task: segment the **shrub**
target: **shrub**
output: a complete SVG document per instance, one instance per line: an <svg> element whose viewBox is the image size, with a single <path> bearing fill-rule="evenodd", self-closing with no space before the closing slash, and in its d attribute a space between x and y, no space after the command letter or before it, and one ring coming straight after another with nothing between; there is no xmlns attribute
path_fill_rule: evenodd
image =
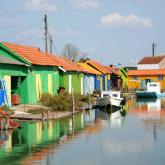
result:
<svg viewBox="0 0 165 165"><path fill-rule="evenodd" d="M54 99L53 95L49 94L50 93L46 93L42 95L40 100L44 106L46 106L51 107L51 106L53 103Z"/></svg>
<svg viewBox="0 0 165 165"><path fill-rule="evenodd" d="M65 93L66 94L53 95L55 96L48 94L43 94L41 98L41 101L44 106L48 106L49 107L53 110L58 111L65 111L72 110L73 103L72 96L72 95ZM83 96L79 94L74 94L74 100L76 109L77 108L81 108L84 103L91 103L95 100L90 96Z"/></svg>

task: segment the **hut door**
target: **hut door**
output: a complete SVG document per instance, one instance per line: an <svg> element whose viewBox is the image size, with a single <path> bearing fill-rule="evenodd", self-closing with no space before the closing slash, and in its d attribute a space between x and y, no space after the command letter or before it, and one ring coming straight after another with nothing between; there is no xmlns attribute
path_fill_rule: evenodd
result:
<svg viewBox="0 0 165 165"><path fill-rule="evenodd" d="M7 93L9 100L9 105L11 105L11 76L4 76L4 79L6 82Z"/></svg>
<svg viewBox="0 0 165 165"><path fill-rule="evenodd" d="M42 94L41 81L41 79L40 74L36 74L36 90L37 100L39 100Z"/></svg>
<svg viewBox="0 0 165 165"><path fill-rule="evenodd" d="M81 77L81 95L83 95L83 77Z"/></svg>
<svg viewBox="0 0 165 165"><path fill-rule="evenodd" d="M69 94L73 93L72 92L72 75L69 75Z"/></svg>
<svg viewBox="0 0 165 165"><path fill-rule="evenodd" d="M92 77L90 77L90 94L92 94L94 90L94 78Z"/></svg>
<svg viewBox="0 0 165 165"><path fill-rule="evenodd" d="M50 74L48 74L48 93L51 94L52 94L52 75Z"/></svg>
<svg viewBox="0 0 165 165"><path fill-rule="evenodd" d="M108 92L110 90L111 80L110 81L110 76L109 74L107 78L108 84L107 82Z"/></svg>
<svg viewBox="0 0 165 165"><path fill-rule="evenodd" d="M103 75L102 78L102 87L103 91L107 90L105 88L105 82L106 84L105 79L105 75Z"/></svg>
<svg viewBox="0 0 165 165"><path fill-rule="evenodd" d="M102 89L103 85L103 80L101 76L100 78L100 91L102 91L103 87Z"/></svg>
<svg viewBox="0 0 165 165"><path fill-rule="evenodd" d="M145 89L145 80L141 80L141 89Z"/></svg>

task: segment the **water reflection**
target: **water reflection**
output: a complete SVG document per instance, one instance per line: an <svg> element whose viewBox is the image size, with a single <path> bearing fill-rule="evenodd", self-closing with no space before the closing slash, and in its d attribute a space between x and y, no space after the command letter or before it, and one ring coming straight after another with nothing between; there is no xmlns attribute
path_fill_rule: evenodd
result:
<svg viewBox="0 0 165 165"><path fill-rule="evenodd" d="M142 123L145 129L149 130L153 132L153 136L154 140L157 140L158 136L158 131L165 128L165 111L164 107L165 103L165 99L161 98L156 99L156 98L152 99L137 99L136 101L136 105L134 109L131 109L131 112L137 115L138 118Z"/></svg>
<svg viewBox="0 0 165 165"><path fill-rule="evenodd" d="M112 114L102 111L98 109L94 110L90 110L71 117L54 121L42 122L22 122L21 127L23 128L12 131L4 131L0 132L0 164L23 164L41 164L45 165L62 164L72 165L80 164L84 164L88 165L93 164L113 164L134 164L135 161L138 164L156 164L158 161L149 161L151 156L158 160L165 159L165 157L159 158L160 154L165 152L164 146L165 144L164 140L165 134L165 113L164 106L165 100L161 99L147 100L142 100L129 100L124 108L125 112L121 109ZM154 140L158 140L156 144Z"/></svg>

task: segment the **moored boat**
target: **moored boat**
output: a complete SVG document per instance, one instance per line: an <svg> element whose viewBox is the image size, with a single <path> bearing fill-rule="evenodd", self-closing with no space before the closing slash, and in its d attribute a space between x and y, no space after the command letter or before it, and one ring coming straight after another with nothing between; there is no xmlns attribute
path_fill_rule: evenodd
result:
<svg viewBox="0 0 165 165"><path fill-rule="evenodd" d="M148 85L147 86L146 90L142 91L136 91L136 94L137 98L157 98L163 96L161 94L160 87L160 83L158 82L150 82L146 84Z"/></svg>
<svg viewBox="0 0 165 165"><path fill-rule="evenodd" d="M110 106L112 108L121 108L125 103L125 98L122 98L121 96L121 92L119 91L103 91L102 93L101 91L101 96L98 100L97 98L97 103L100 108L103 107L108 107Z"/></svg>

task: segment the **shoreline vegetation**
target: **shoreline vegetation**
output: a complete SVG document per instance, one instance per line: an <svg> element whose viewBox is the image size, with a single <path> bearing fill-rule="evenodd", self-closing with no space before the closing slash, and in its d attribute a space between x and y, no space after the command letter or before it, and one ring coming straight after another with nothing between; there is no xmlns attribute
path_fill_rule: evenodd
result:
<svg viewBox="0 0 165 165"><path fill-rule="evenodd" d="M11 109L9 109L5 106L2 107L2 111L3 110L8 113L8 114L12 119L25 120L35 120L33 121L40 120L51 120L66 117L71 115L76 114L80 112L85 109L90 109L95 102L95 100L96 100L94 96L86 96L78 94L74 94L74 96L71 95L66 93L57 95L53 95L46 93L42 95L40 101L38 105L19 105L11 107ZM74 106L73 103L73 98L74 100ZM73 105L74 107L74 113L73 110Z"/></svg>
<svg viewBox="0 0 165 165"><path fill-rule="evenodd" d="M42 108L30 109L26 112L33 114L47 113L47 111L54 112L64 112L68 111L72 112L73 106L73 100L74 98L75 106L75 110L82 109L83 109L84 104L85 105L89 106L88 107L95 102L95 98L92 96L84 96L79 94L75 94L73 99L71 94L64 93L66 94L53 95L46 93L41 96L41 101L40 99L41 104L45 107L47 107L47 109Z"/></svg>

